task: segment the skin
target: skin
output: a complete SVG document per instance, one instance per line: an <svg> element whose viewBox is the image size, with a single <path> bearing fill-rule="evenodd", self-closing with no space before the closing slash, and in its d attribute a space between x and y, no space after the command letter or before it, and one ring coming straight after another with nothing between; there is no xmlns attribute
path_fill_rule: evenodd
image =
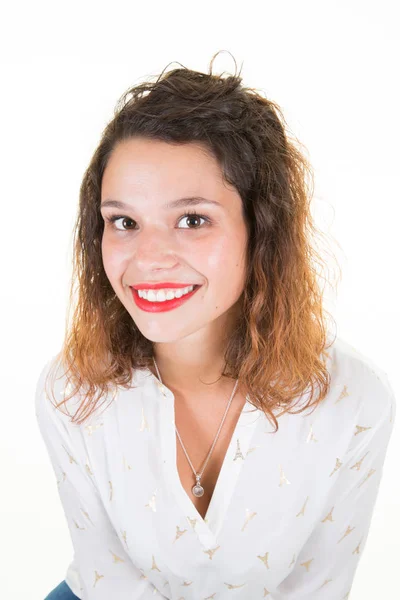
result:
<svg viewBox="0 0 400 600"><path fill-rule="evenodd" d="M225 377L219 379L224 366L223 354L226 342L238 315L239 299L244 288L246 265L247 230L242 211L242 201L236 189L224 181L218 162L202 145L193 142L177 145L141 138L133 138L119 143L114 149L103 175L101 194L101 202L111 199L125 202L127 209L102 207L101 212L105 225L102 241L102 255L105 271L113 289L143 335L154 343L154 355L164 384L180 398L201 398L204 403L220 394L225 405L233 388L232 380ZM178 308L161 313L144 312L136 305L129 286L151 280L202 284L192 298ZM166 203L187 196L199 196L219 202L221 206L204 205L176 208L164 208ZM198 217L184 217L188 210L210 219L210 223ZM126 217L113 224L106 221L106 217L114 215Z"/></svg>

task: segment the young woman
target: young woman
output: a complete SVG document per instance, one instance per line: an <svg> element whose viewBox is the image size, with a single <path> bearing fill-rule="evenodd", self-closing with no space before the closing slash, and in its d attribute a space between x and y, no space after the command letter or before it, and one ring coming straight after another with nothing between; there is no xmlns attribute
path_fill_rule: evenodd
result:
<svg viewBox="0 0 400 600"><path fill-rule="evenodd" d="M127 91L103 134L83 179L74 242L74 270L70 305L73 309L61 351L44 366L37 383L36 410L39 426L51 458L75 553L64 580L46 599L123 600L165 598L172 600L229 599L320 600L347 599L368 534L395 417L395 399L385 371L330 331L316 272L320 257L312 244L316 232L310 209L312 171L305 157L288 135L280 108L255 90L243 87L239 75L223 77L179 67Z"/></svg>

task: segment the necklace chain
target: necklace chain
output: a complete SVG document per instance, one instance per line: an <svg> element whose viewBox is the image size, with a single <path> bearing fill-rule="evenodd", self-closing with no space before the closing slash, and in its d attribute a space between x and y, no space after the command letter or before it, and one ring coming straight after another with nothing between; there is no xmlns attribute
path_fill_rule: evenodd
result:
<svg viewBox="0 0 400 600"><path fill-rule="evenodd" d="M235 385L228 403L223 416L213 443L203 465L203 467L199 473L196 473L191 461L185 448L180 435L175 424L175 430L183 450L187 458L196 479L196 483L192 489L193 494L198 497L202 496L204 493L204 489L201 485L200 481L204 471L208 463L210 457L213 451L219 436L235 393L238 383L237 379ZM153 359L158 376L162 385L162 380L158 368L156 361L153 356Z"/></svg>

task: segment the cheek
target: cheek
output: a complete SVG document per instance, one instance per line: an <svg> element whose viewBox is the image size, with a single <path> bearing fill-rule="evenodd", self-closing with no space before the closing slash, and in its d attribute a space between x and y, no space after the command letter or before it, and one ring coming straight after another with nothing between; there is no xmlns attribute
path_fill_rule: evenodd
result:
<svg viewBox="0 0 400 600"><path fill-rule="evenodd" d="M214 241L214 243L208 244L201 250L200 255L205 264L205 267L211 275L214 272L221 274L223 268L231 254L232 248L228 238L224 237Z"/></svg>
<svg viewBox="0 0 400 600"><path fill-rule="evenodd" d="M223 238L215 244L206 246L203 255L207 270L211 275L216 274L223 279L237 278L242 274L245 269L245 249L241 239L235 239Z"/></svg>
<svg viewBox="0 0 400 600"><path fill-rule="evenodd" d="M116 279L120 273L123 267L123 258L121 254L116 247L103 237L101 245L103 266L107 276L110 281L112 281Z"/></svg>
<svg viewBox="0 0 400 600"><path fill-rule="evenodd" d="M244 245L241 240L230 240L225 238L217 244L213 246L209 246L204 252L204 264L203 262L204 273L209 280L211 285L211 290L214 289L219 297L224 296L232 299L238 297L242 293L245 281L246 271L246 258Z"/></svg>

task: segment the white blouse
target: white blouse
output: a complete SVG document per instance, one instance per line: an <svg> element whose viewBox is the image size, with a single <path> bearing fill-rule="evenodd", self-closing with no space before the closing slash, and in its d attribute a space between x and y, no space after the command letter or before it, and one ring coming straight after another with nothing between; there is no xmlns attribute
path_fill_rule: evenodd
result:
<svg viewBox="0 0 400 600"><path fill-rule="evenodd" d="M120 389L82 425L76 425L52 405L44 389L44 378L55 356L45 365L38 379L35 403L39 427L51 460L74 549L74 558L66 572L66 581L77 597L87 600L149 600L155 597L173 600L341 600L348 599L355 573L366 543L396 412L395 398L386 373L344 341L338 338L324 354L333 381L328 395L316 410L278 416L279 430L275 435L268 419L247 400L232 437L204 521L184 489L177 470L173 394L147 369L136 370L131 379L136 388ZM55 397L59 402L65 390L65 376L55 382ZM71 414L82 399L75 396L70 400Z"/></svg>

